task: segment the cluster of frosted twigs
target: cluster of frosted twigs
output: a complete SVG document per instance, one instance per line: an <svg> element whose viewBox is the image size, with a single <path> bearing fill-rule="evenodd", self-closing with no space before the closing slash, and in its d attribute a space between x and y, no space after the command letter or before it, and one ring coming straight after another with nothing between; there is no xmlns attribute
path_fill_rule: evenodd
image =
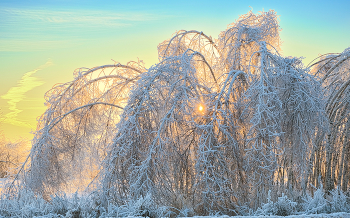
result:
<svg viewBox="0 0 350 218"><path fill-rule="evenodd" d="M263 214L283 214L283 209L272 208L287 208L285 215L302 211L324 212L339 211L331 202L343 202L344 211L350 210L347 192L350 186L350 49L338 54L329 54L319 57L306 68L298 58L280 56L279 20L274 10L257 14L249 13L241 16L215 39L197 31L179 31L171 38L158 45L159 63L146 70L141 61L101 66L90 69L80 69L75 72L75 80L55 87L46 94L47 111L40 118L30 155L5 194L9 199L19 197L20 190L29 190L49 201L60 191L71 193L78 190L95 198L96 207L108 209L112 205L120 207L147 199L147 203L139 205L138 210L145 211L145 216L182 215L202 215L219 214L234 215L251 214L253 210Z"/></svg>

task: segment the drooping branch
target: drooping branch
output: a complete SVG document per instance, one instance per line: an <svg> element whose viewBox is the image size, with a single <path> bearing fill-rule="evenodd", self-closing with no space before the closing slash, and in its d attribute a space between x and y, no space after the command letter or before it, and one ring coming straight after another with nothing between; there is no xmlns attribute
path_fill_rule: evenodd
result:
<svg viewBox="0 0 350 218"><path fill-rule="evenodd" d="M123 109L124 108L117 105L105 102L95 102L93 103L84 105L76 108L64 114L59 117L55 118L59 120L56 120L58 121L52 120L55 121L53 124L49 125L49 127L47 131L49 132L53 127L61 121L68 115L76 111L86 107L91 107L95 105L101 104L110 106L115 107L121 109Z"/></svg>

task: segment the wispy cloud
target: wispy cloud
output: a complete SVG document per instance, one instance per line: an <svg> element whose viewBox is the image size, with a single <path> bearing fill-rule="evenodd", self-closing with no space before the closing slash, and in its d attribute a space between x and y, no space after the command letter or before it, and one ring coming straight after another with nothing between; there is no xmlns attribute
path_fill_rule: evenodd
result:
<svg viewBox="0 0 350 218"><path fill-rule="evenodd" d="M31 125L19 119L18 118L18 114L23 111L17 107L17 104L25 99L25 96L27 92L35 88L44 84L44 82L35 77L34 74L38 71L51 65L53 63L49 60L43 65L32 71L25 73L22 77L18 82L19 83L15 86L10 88L7 93L1 96L1 98L6 99L9 106L9 108L10 112L4 115L4 119L3 122L18 126L27 127L31 127Z"/></svg>
<svg viewBox="0 0 350 218"><path fill-rule="evenodd" d="M0 8L0 51L30 51L28 52L54 49L71 48L85 43L83 42L105 38L119 36L124 33L120 31L120 28L127 27L138 24L163 18L168 15L156 15L148 13L138 12L120 12L97 10L58 10L52 9L46 10L28 9L6 8Z"/></svg>
<svg viewBox="0 0 350 218"><path fill-rule="evenodd" d="M0 9L0 12L4 15L15 17L19 19L35 20L50 23L60 24L83 25L87 24L90 25L117 26L123 26L130 25L132 21L141 21L156 20L160 18L159 15L152 14L139 12L119 12L92 10L45 10L23 9L14 9L8 8L6 9Z"/></svg>
<svg viewBox="0 0 350 218"><path fill-rule="evenodd" d="M45 40L23 39L1 39L0 37L0 52L3 51L16 51L14 52L23 51L31 51L29 52L47 50L61 48L69 48L78 44L79 42L78 43L72 40Z"/></svg>

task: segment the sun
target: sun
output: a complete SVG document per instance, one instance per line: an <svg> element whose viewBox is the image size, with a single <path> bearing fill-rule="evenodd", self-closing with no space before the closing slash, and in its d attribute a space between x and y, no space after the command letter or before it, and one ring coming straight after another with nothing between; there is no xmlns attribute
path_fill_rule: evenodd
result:
<svg viewBox="0 0 350 218"><path fill-rule="evenodd" d="M199 109L200 113L201 112L205 109L204 108L201 104L198 109Z"/></svg>
<svg viewBox="0 0 350 218"><path fill-rule="evenodd" d="M200 113L204 113L205 109L205 108L203 104L199 104L198 106L198 110Z"/></svg>

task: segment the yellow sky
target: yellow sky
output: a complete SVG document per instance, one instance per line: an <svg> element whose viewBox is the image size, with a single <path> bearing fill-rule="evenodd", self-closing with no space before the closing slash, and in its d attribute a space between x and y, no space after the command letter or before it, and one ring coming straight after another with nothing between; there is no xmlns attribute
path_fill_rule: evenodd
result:
<svg viewBox="0 0 350 218"><path fill-rule="evenodd" d="M36 125L36 120L33 120L31 116L29 120L18 115L25 110L36 110L36 114L37 112L45 110L44 106L38 107L39 104L44 102L42 98L37 99L27 96L27 93L35 88L44 84L44 82L34 76L37 72L52 65L51 59L43 65L24 74L18 82L16 86L11 87L6 93L0 96L0 97L6 101L8 107L2 113L2 124L6 135L11 137L11 133L15 133L22 132L24 128L25 130L23 137L31 137L31 135L28 135L30 129L35 131ZM20 103L27 102L25 106L20 107Z"/></svg>

